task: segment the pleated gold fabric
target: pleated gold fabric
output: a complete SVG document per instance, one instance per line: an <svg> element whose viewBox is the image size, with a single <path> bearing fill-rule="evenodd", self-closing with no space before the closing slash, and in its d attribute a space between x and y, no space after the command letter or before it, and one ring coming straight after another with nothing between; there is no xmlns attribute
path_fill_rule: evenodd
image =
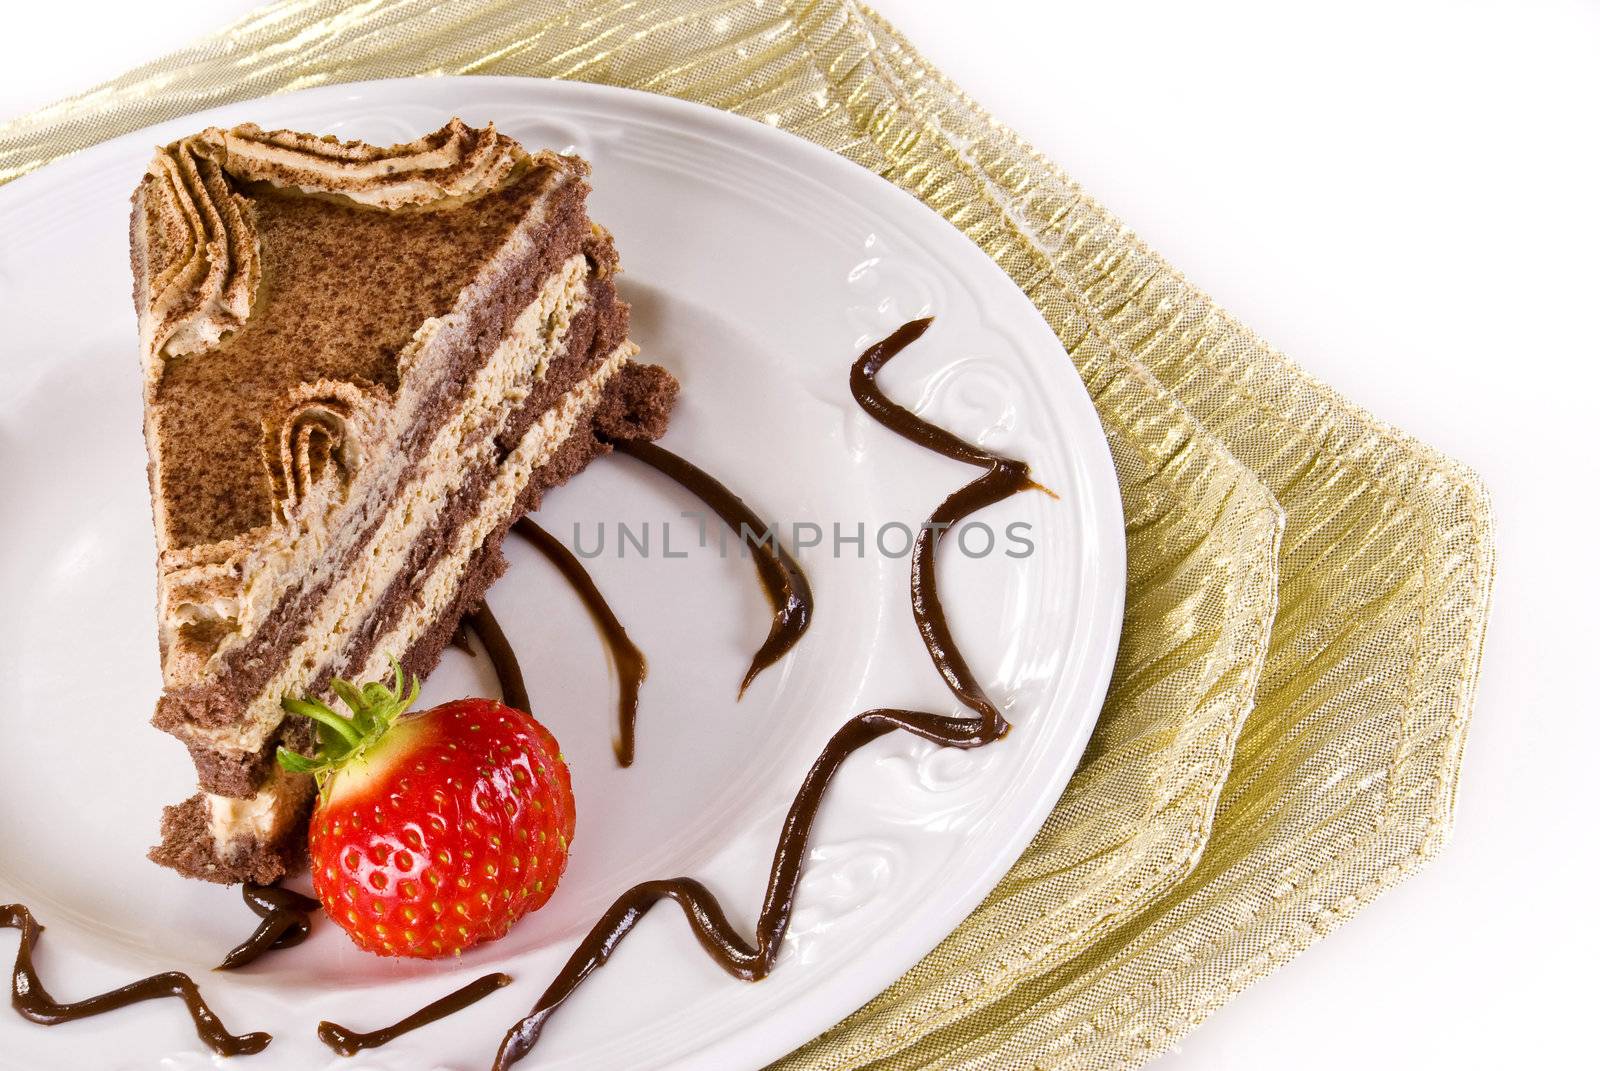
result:
<svg viewBox="0 0 1600 1071"><path fill-rule="evenodd" d="M774 124L840 153L914 193L988 252L1046 315L1090 389L1111 445L1128 524L1127 615L1108 703L1081 767L1033 845L980 908L919 965L843 1023L775 1065L785 1071L1132 1067L1163 1050L1227 999L1311 943L1438 850L1447 837L1494 573L1489 501L1473 473L1364 413L1310 378L1200 293L1072 182L950 84L873 12L847 0L601 0L582 4L549 0L286 0L190 47L0 129L0 182L120 133L221 103L339 81L426 74L504 74L584 79L684 97Z"/></svg>

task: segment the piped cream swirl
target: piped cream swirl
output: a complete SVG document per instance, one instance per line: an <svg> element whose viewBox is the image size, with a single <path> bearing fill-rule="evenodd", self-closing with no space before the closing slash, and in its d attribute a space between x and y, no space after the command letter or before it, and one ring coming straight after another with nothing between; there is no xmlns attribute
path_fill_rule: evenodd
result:
<svg viewBox="0 0 1600 1071"><path fill-rule="evenodd" d="M478 195L498 187L529 157L516 141L497 132L492 123L481 129L469 126L454 118L445 127L416 141L385 147L284 130L264 131L250 123L226 131L213 128L198 136L223 149L223 165L229 174L245 181L263 181L308 193L334 194L368 206L391 210Z"/></svg>
<svg viewBox="0 0 1600 1071"><path fill-rule="evenodd" d="M370 384L343 381L322 380L298 385L263 418L263 459L271 486L275 516L293 531L319 520L341 503L364 459L381 441L390 400L386 391Z"/></svg>
<svg viewBox="0 0 1600 1071"><path fill-rule="evenodd" d="M214 151L201 141L186 139L158 151L150 165L144 189L144 228L135 227L137 258L144 261L146 304L139 317L144 351L157 376L162 360L212 348L227 334L242 326L249 314L261 270L253 207L231 185Z"/></svg>

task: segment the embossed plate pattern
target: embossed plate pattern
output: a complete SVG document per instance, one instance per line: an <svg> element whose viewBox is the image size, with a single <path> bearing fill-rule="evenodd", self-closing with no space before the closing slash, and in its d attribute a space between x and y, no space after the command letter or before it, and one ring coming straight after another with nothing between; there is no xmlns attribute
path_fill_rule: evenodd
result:
<svg viewBox="0 0 1600 1071"><path fill-rule="evenodd" d="M971 471L897 440L855 409L845 375L858 349L916 315L936 314L936 326L881 377L891 394L960 434L1025 459L1060 497L1022 496L983 515L996 547L979 528L945 550L940 576L959 640L1017 729L997 746L963 754L892 735L849 763L826 803L779 968L755 987L732 981L703 958L672 907L656 910L618 956L553 1022L531 1064L545 1068L756 1068L843 1017L921 957L973 907L1019 854L1061 792L1094 725L1116 649L1124 578L1122 513L1096 413L1056 339L1023 295L980 251L913 199L842 159L768 127L690 104L605 87L518 79L434 79L345 85L235 105L117 139L0 189L0 306L11 331L0 366L0 481L10 517L0 551L0 667L10 691L0 714L0 901L25 900L46 925L39 965L63 1000L160 968L191 970L232 1030L269 1029L278 1039L250 1067L480 1067L612 896L642 878L688 873L705 879L749 930L780 819L803 771L834 727L865 706L892 704L956 711L918 643L908 604L905 538ZM749 562L698 535L697 504L626 458L605 459L549 500L542 520L563 540L605 550L588 564L649 658L635 768L619 771L610 758L612 683L598 639L557 575L519 545L490 601L522 655L536 712L558 734L573 765L579 812L572 867L552 903L498 944L442 964L390 963L357 953L326 923L307 944L233 976L207 970L254 923L234 892L185 882L143 861L160 806L184 794L191 779L183 750L144 723L159 685L152 625L152 556L125 244L126 200L154 145L210 123L257 122L392 142L432 129L452 114L497 125L530 145L576 150L594 162L592 213L617 235L639 344L684 381L683 400L665 444L715 472L794 539L822 541L799 552L818 595L818 616L799 648L736 703L737 679L767 624ZM168 1001L49 1031L0 1014L0 1066L210 1067L179 1006ZM458 1017L353 1061L333 1057L312 1035L319 1017L375 1027L493 967L517 981ZM494 690L487 665L451 651L424 697ZM618 523L636 536L619 554Z"/></svg>

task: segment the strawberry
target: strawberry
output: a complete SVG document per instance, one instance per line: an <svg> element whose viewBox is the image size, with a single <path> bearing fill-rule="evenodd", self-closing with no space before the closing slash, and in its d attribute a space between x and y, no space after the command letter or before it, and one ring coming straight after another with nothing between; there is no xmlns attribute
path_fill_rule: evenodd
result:
<svg viewBox="0 0 1600 1071"><path fill-rule="evenodd" d="M311 880L328 916L344 928L359 947L378 954L428 958L450 955L504 935L519 919L548 901L565 867L575 819L570 774L553 736L528 714L488 699L462 699L402 717L420 689L396 664L394 686L335 681L331 688L351 711L347 718L316 700L284 699L284 709L315 721L321 743L315 758L280 749L277 758L286 769L315 776L319 793L310 827Z"/></svg>

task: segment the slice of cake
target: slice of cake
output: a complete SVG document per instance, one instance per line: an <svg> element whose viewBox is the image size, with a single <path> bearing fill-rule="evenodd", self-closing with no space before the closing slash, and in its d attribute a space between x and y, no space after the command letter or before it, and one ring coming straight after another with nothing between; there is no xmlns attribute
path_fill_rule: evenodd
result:
<svg viewBox="0 0 1600 1071"><path fill-rule="evenodd" d="M504 568L499 548L510 523L605 448L600 439L659 435L676 385L665 371L631 363L627 307L615 294L616 253L609 235L586 216L587 163L575 157L525 152L512 138L455 120L432 136L386 148L249 126L208 130L158 150L132 201L131 252L144 372L145 426L158 557L158 627L165 690L153 721L188 745L201 792L167 811L152 859L192 876L220 882L273 880L296 865L313 784L272 761L280 743L301 751L311 746L309 724L282 709L286 694L326 696L330 678L378 679L394 657L415 674L431 671L460 620Z"/></svg>

